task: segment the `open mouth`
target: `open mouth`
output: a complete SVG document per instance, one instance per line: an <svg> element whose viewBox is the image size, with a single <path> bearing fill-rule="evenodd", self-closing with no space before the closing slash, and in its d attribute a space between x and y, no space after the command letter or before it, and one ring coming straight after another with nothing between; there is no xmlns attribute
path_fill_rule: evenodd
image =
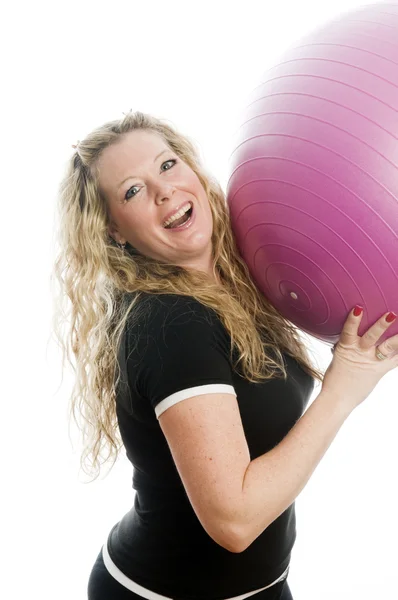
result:
<svg viewBox="0 0 398 600"><path fill-rule="evenodd" d="M177 229L182 227L186 225L190 220L192 216L193 212L193 206L191 205L190 209L181 217L178 219L174 221L169 225L163 228L168 229Z"/></svg>

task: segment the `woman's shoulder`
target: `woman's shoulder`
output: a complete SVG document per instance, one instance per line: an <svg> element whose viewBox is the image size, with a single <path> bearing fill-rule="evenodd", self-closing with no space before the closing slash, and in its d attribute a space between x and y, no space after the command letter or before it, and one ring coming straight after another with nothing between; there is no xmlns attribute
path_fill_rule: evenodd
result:
<svg viewBox="0 0 398 600"><path fill-rule="evenodd" d="M204 321L213 326L218 322L216 311L200 302L193 296L178 294L153 294L145 292L140 295L129 312L128 321L128 328L139 326L144 326L152 328L166 325L170 323L183 324L194 321Z"/></svg>

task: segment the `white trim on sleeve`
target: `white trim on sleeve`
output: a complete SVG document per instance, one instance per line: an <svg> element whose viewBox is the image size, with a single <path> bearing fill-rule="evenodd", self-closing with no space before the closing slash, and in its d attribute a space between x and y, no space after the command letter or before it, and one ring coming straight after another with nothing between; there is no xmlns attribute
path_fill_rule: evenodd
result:
<svg viewBox="0 0 398 600"><path fill-rule="evenodd" d="M181 401L194 396L215 393L229 393L237 396L237 395L233 386L228 384L222 384L219 383L215 384L210 384L183 389L165 398L155 407L155 411L157 418L166 410L173 405Z"/></svg>

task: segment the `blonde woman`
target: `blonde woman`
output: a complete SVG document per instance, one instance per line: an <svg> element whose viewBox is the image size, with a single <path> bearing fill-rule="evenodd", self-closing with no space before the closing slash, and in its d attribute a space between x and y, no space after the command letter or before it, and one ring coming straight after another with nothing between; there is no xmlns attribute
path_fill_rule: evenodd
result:
<svg viewBox="0 0 398 600"><path fill-rule="evenodd" d="M287 581L291 555L296 536L295 501L347 417L366 398L384 374L398 366L398 336L391 337L377 348L375 344L395 314L380 319L362 338L357 335L361 315L351 311L325 376L313 366L296 329L259 292L235 245L224 192L202 165L195 144L167 123L147 114L130 112L119 121L105 123L77 145L59 192L59 252L54 269L62 290L54 327L64 349L75 356L76 381L71 400L74 418L79 413L86 443L81 462L85 472L98 477L104 450L115 462L122 445L133 467L134 505L110 530L88 576L88 600L239 600L293 600ZM59 334L63 300L71 307L66 338ZM316 378L322 383L322 390L306 411Z"/></svg>

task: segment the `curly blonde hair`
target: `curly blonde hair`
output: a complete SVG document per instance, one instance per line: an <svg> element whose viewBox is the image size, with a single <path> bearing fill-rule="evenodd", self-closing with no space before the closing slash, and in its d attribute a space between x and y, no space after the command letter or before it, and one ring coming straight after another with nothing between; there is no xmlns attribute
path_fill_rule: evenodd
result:
<svg viewBox="0 0 398 600"><path fill-rule="evenodd" d="M141 291L152 294L176 294L190 297L215 310L231 337L231 363L235 369L240 365L243 376L255 383L275 377L287 379L282 350L296 359L305 372L322 382L323 374L311 364L304 344L296 327L281 315L254 284L247 266L240 256L233 234L225 195L220 186L201 164L199 152L192 141L164 121L144 113L131 111L121 119L108 122L91 132L76 148L59 187L56 241L59 245L52 276L59 284L60 291L54 298L53 330L62 350L62 366L66 356L76 375L70 402L70 413L83 435L83 449L79 463L86 474L97 478L102 464L111 458L113 467L122 446L116 412L116 389L120 376L117 354L126 319L139 318L138 303ZM213 219L213 274L217 273L220 284L210 279L206 273L159 261L141 254L126 242L127 251L123 251L108 233L109 215L106 201L99 188L97 162L106 147L121 141L123 135L137 129L158 133L168 146L196 173L207 194ZM66 334L62 335L60 325L67 322ZM240 358L232 364L233 348ZM109 451L101 464L103 448ZM76 369L71 358L70 349L75 357ZM76 418L77 408L83 424Z"/></svg>

